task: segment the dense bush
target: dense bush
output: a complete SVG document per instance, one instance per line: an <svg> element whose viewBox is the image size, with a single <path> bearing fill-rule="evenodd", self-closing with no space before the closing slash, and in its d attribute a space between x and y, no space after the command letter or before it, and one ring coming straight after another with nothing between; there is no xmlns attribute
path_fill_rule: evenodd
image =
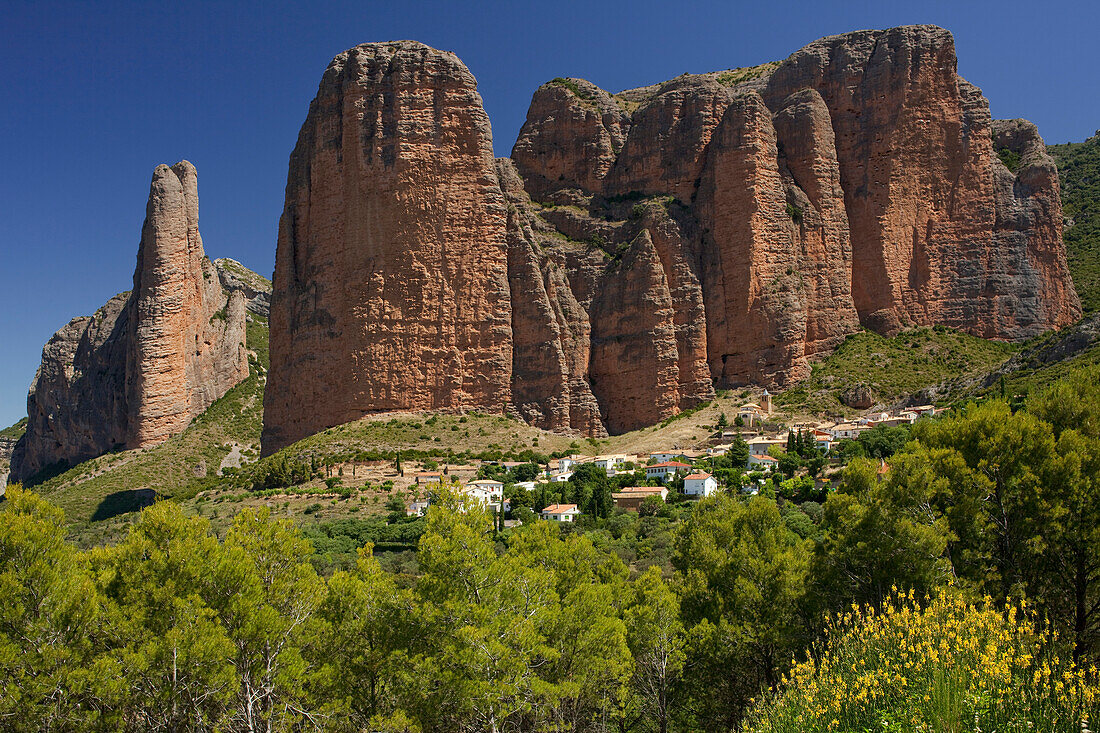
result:
<svg viewBox="0 0 1100 733"><path fill-rule="evenodd" d="M756 733L801 733L805 731L1064 731L1070 733L1086 730L1100 709L1100 691L1095 685L1095 675L1059 657L1053 635L1047 630L1036 631L1037 621L1022 603L999 610L988 599L978 604L968 603L959 592L946 592L924 605L909 595L892 594L879 613L872 607L859 608L836 619L810 659L796 666L773 694L748 716L747 729Z"/></svg>

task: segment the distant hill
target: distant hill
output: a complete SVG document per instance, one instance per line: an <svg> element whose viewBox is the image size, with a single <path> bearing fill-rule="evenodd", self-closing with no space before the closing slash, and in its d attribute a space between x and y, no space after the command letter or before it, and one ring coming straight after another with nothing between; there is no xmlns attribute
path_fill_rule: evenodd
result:
<svg viewBox="0 0 1100 733"><path fill-rule="evenodd" d="M1100 309L1100 131L1084 142L1048 146L1048 150L1058 165L1061 183L1061 193L1066 226L1064 234L1068 263L1083 309L1087 312Z"/></svg>

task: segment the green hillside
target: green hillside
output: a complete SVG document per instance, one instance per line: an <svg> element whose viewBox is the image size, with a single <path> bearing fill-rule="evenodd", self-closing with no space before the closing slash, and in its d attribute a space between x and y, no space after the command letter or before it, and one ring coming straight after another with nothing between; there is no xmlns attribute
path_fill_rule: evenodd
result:
<svg viewBox="0 0 1100 733"><path fill-rule="evenodd" d="M1083 307L1087 312L1100 309L1100 130L1096 135L1084 142L1048 146L1048 150L1057 163L1061 180L1063 209L1067 224L1064 236L1070 270Z"/></svg>
<svg viewBox="0 0 1100 733"><path fill-rule="evenodd" d="M875 402L887 404L941 382L969 375L987 373L1001 364L1018 349L1014 344L986 340L942 327L912 329L889 338L867 331L851 335L831 354L822 361L812 365L812 372L807 380L786 390L777 397L776 404L789 411L810 414L848 414L856 412L845 407L840 398L848 390L860 384L869 387Z"/></svg>
<svg viewBox="0 0 1100 733"><path fill-rule="evenodd" d="M27 418L25 417L14 424L0 431L0 439L17 440L25 433L27 424Z"/></svg>
<svg viewBox="0 0 1100 733"><path fill-rule="evenodd" d="M181 434L156 447L108 454L82 463L34 487L36 491L63 508L81 544L95 544L112 539L129 518L126 514L145 503L141 491L155 491L157 496L184 499L222 481L216 474L223 461L236 447L245 461L258 455L262 416L263 386L268 365L268 331L266 319L250 314L246 338L249 351L250 374L199 417Z"/></svg>

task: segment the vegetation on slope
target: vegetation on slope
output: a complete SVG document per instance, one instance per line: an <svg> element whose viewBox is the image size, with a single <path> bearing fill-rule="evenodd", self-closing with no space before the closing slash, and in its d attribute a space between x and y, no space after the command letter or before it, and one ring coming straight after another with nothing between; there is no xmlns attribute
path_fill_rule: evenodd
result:
<svg viewBox="0 0 1100 733"><path fill-rule="evenodd" d="M822 505L766 492L752 498L733 491L677 505L668 568L630 569L611 548L620 513L565 527L541 520L502 530L482 508L443 490L424 521L413 564L391 573L365 548L356 566L323 578L311 564L312 550L301 529L263 509L242 511L223 531L168 501L143 511L117 546L82 552L65 542L62 512L32 494L13 488L0 512L0 720L15 730L194 729L441 731L459 730L692 732L733 730L1066 731L1084 730L1097 713L1094 663L1100 654L1100 513L1100 367L1076 372L1014 408L994 399L912 427L912 440L882 469L878 461L854 459ZM641 547L658 515L632 517Z"/></svg>
<svg viewBox="0 0 1100 733"><path fill-rule="evenodd" d="M0 439L17 440L22 437L26 430L28 419L24 417L14 424L0 431Z"/></svg>
<svg viewBox="0 0 1100 733"><path fill-rule="evenodd" d="M98 544L115 536L128 517L121 516L149 502L148 491L160 497L187 498L220 481L217 475L223 461L236 444L247 459L258 455L262 420L263 389L268 364L266 320L251 314L246 336L250 367L249 376L212 405L182 433L153 448L108 454L82 463L38 485L35 489L63 508L83 544Z"/></svg>
<svg viewBox="0 0 1100 733"><path fill-rule="evenodd" d="M1048 146L1048 150L1057 163L1061 181L1061 192L1064 215L1070 225L1065 229L1064 238L1070 270L1077 292L1086 311L1094 311L1100 308L1100 130L1096 135L1084 142Z"/></svg>
<svg viewBox="0 0 1100 733"><path fill-rule="evenodd" d="M860 384L868 385L876 402L887 404L934 384L963 375L987 372L1004 362L1018 347L1012 344L986 340L942 327L910 329L890 338L866 331L851 335L822 361L812 365L811 376L805 381L786 390L775 399L776 405L788 410L811 413L843 414L848 412L839 399L845 392Z"/></svg>

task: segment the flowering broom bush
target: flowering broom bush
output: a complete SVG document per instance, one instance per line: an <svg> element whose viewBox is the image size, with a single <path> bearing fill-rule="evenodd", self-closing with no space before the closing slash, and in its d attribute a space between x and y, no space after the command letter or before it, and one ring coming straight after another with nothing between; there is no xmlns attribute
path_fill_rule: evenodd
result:
<svg viewBox="0 0 1100 733"><path fill-rule="evenodd" d="M950 592L921 605L912 597L894 593L881 611L857 608L833 621L811 659L795 666L779 687L750 714L745 729L759 733L818 731L868 731L1003 732L1087 731L1100 702L1095 669L1082 670L1057 655L1054 634L1038 629L1024 602L998 611L987 601L977 606Z"/></svg>

